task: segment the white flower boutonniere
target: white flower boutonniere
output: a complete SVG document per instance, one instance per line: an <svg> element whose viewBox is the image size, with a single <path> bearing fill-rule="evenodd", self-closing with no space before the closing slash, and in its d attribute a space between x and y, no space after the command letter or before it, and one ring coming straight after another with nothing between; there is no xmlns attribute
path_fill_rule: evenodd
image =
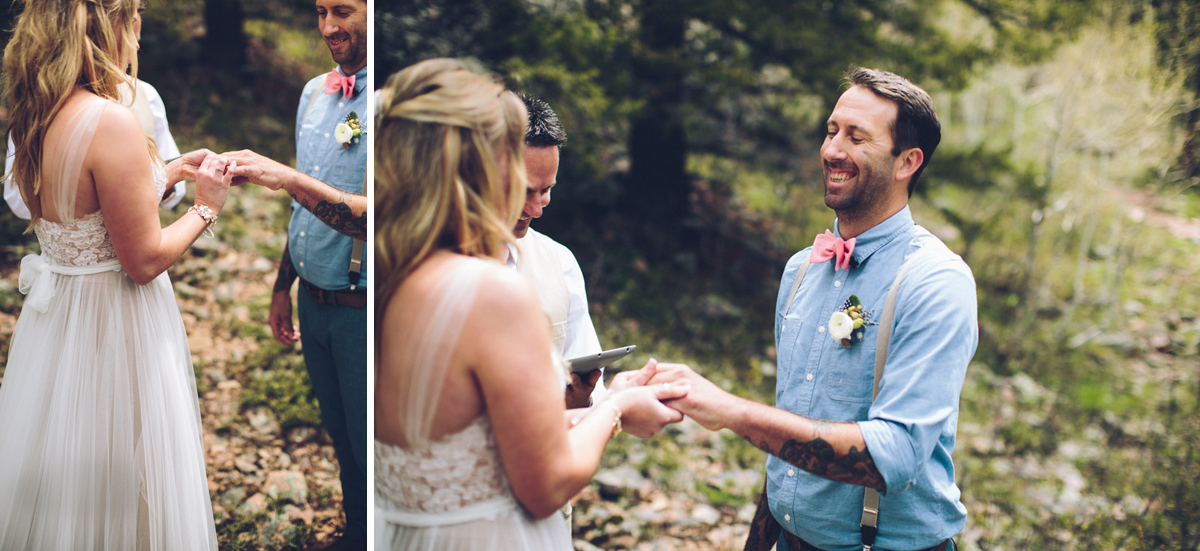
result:
<svg viewBox="0 0 1200 551"><path fill-rule="evenodd" d="M877 325L870 319L874 311L864 311L860 299L853 293L845 302L840 310L834 312L829 320L828 327L830 336L841 343L843 347L849 348L855 339L861 341L865 333L861 330L864 325Z"/></svg>
<svg viewBox="0 0 1200 551"><path fill-rule="evenodd" d="M365 132L356 112L352 111L347 116L344 121L337 124L334 130L334 137L343 148L349 149L352 144L357 144Z"/></svg>

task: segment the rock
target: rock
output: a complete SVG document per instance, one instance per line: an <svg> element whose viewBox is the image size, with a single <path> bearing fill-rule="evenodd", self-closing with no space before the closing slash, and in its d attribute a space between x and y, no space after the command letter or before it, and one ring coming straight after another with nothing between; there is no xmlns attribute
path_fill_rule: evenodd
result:
<svg viewBox="0 0 1200 551"><path fill-rule="evenodd" d="M623 494L636 494L647 482L640 472L628 465L622 465L613 469L606 469L597 473L594 479L598 486L602 499L613 501Z"/></svg>
<svg viewBox="0 0 1200 551"><path fill-rule="evenodd" d="M267 504L267 500L265 495L261 493L256 493L244 502L235 510L235 514L242 516L249 516L266 510Z"/></svg>
<svg viewBox="0 0 1200 551"><path fill-rule="evenodd" d="M240 503L245 499L247 491L241 487L233 487L223 493L217 500L218 504L228 510L235 510Z"/></svg>
<svg viewBox="0 0 1200 551"><path fill-rule="evenodd" d="M721 517L720 512L710 505L704 504L700 504L691 510L691 518L700 523L712 525L718 523Z"/></svg>
<svg viewBox="0 0 1200 551"><path fill-rule="evenodd" d="M234 464L237 469L245 473L253 473L259 469L253 456L246 454L235 459Z"/></svg>
<svg viewBox="0 0 1200 551"><path fill-rule="evenodd" d="M317 430L312 427L306 426L297 426L289 431L286 438L287 441L293 444L301 444L315 439L319 433Z"/></svg>
<svg viewBox="0 0 1200 551"><path fill-rule="evenodd" d="M177 296L181 298L189 298L194 296L199 292L197 288L182 281L174 281L173 284L174 290Z"/></svg>
<svg viewBox="0 0 1200 551"><path fill-rule="evenodd" d="M257 407L247 412L246 416L251 426L262 435L276 435L280 430L280 426L276 419L274 414L269 408L263 407Z"/></svg>
<svg viewBox="0 0 1200 551"><path fill-rule="evenodd" d="M573 542L575 551L603 551L602 548L596 546L590 543L585 540L577 539Z"/></svg>
<svg viewBox="0 0 1200 551"><path fill-rule="evenodd" d="M283 470L285 471L274 471L267 474L263 488L272 498L297 504L305 504L307 499L307 484L302 474L297 472Z"/></svg>
<svg viewBox="0 0 1200 551"><path fill-rule="evenodd" d="M231 390L240 389L241 385L238 381L234 380L222 380L217 385L218 389L223 390Z"/></svg>

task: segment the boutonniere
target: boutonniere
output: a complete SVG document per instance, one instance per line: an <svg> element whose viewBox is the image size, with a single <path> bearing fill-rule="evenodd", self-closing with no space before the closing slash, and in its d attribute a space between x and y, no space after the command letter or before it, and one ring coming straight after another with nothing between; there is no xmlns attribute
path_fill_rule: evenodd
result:
<svg viewBox="0 0 1200 551"><path fill-rule="evenodd" d="M870 319L874 311L865 311L858 296L853 294L843 303L842 308L832 314L828 324L830 336L841 343L843 347L850 348L854 339L861 341L864 333L861 329L865 325L874 325L878 324Z"/></svg>
<svg viewBox="0 0 1200 551"><path fill-rule="evenodd" d="M336 125L334 133L335 138L343 148L348 149L352 143L358 143L361 135L365 133L360 120L356 112L351 111L344 120Z"/></svg>

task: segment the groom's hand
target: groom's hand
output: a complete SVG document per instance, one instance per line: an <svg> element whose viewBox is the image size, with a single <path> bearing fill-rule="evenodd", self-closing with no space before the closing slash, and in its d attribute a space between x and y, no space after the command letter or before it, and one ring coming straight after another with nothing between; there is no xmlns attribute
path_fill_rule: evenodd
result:
<svg viewBox="0 0 1200 551"><path fill-rule="evenodd" d="M659 364L657 371L648 384L653 385L665 383L690 385L691 390L684 397L667 401L663 403L693 419L709 430L719 430L729 424L729 415L736 410L741 399L723 390L685 364Z"/></svg>
<svg viewBox="0 0 1200 551"><path fill-rule="evenodd" d="M286 291L273 292L269 313L269 323L277 341L286 346L290 346L300 339L300 332L294 324L292 314L292 303L290 292Z"/></svg>
<svg viewBox="0 0 1200 551"><path fill-rule="evenodd" d="M234 185L240 185L249 182L273 190L280 190L293 172L297 172L292 168L249 150L234 151L222 154L238 163L238 167L233 171L234 179Z"/></svg>

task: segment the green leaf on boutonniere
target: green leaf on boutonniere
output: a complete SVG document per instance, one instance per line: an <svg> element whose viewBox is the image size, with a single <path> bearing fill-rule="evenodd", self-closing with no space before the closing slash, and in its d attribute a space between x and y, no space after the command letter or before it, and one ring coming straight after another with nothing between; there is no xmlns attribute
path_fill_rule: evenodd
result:
<svg viewBox="0 0 1200 551"><path fill-rule="evenodd" d="M856 294L851 294L848 300L851 306L861 306L862 304L860 300Z"/></svg>

